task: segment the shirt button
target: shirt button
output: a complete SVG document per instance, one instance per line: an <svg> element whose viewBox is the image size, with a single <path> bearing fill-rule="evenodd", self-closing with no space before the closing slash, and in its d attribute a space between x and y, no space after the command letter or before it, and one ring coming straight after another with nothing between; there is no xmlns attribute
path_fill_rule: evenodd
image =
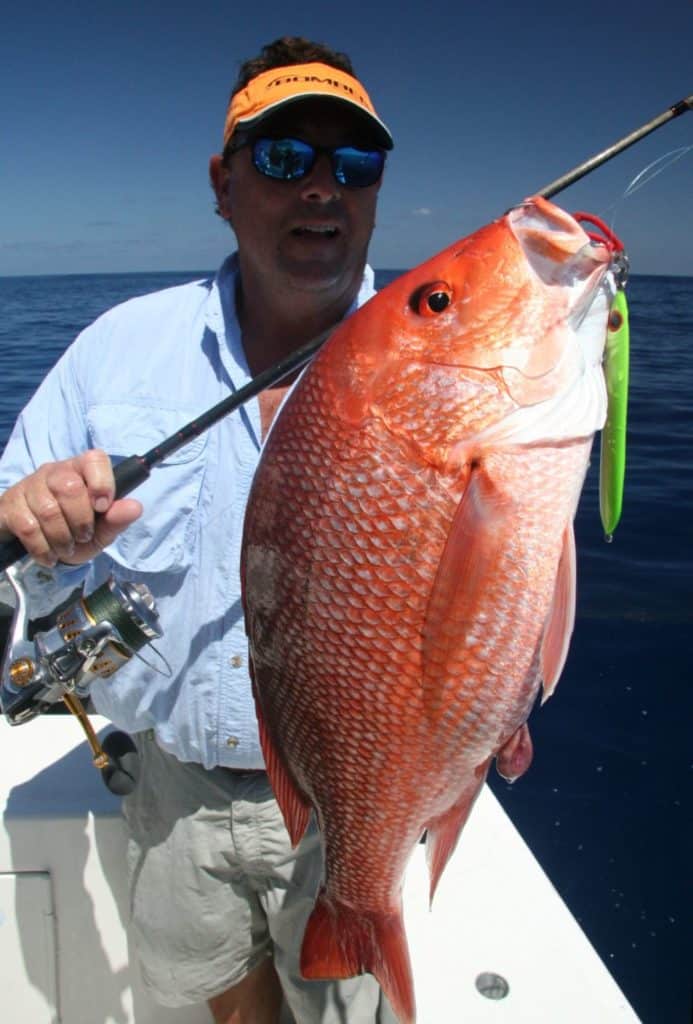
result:
<svg viewBox="0 0 693 1024"><path fill-rule="evenodd" d="M237 737L233 736L227 737L226 746L233 749L237 747L240 741Z"/></svg>
<svg viewBox="0 0 693 1024"><path fill-rule="evenodd" d="M241 667L243 664L243 659L241 655L235 655L230 658L230 663L232 667L237 668Z"/></svg>

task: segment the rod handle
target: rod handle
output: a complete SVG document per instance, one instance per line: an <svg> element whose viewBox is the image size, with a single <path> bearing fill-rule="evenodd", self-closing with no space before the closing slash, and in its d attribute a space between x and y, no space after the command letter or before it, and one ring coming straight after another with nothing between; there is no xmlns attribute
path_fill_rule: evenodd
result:
<svg viewBox="0 0 693 1024"><path fill-rule="evenodd" d="M131 455L120 462L114 467L115 491L115 498L119 499L125 496L146 480L150 474L150 467L145 458L139 455Z"/></svg>

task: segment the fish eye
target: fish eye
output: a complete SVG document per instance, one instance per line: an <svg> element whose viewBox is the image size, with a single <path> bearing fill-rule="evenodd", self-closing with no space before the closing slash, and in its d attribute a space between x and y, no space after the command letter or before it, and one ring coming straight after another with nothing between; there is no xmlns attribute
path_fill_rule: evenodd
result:
<svg viewBox="0 0 693 1024"><path fill-rule="evenodd" d="M452 289L445 281L435 281L420 288L413 297L412 307L419 315L427 317L434 317L445 311L452 301Z"/></svg>

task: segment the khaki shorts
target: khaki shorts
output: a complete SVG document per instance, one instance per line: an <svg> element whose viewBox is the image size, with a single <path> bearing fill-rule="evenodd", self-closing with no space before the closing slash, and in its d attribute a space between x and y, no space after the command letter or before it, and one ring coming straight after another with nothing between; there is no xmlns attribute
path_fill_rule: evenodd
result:
<svg viewBox="0 0 693 1024"><path fill-rule="evenodd" d="M322 860L317 833L313 823L297 849L293 851L265 772L233 772L219 767L209 772L197 764L183 763L159 748L149 733L135 737L141 760L141 776L134 793L124 799L123 808L129 832L128 863L131 891L131 933L139 955L144 980L159 1003L172 1007L203 1002L238 983L266 957L272 955L289 1006L298 1024L365 1024L395 1020L374 979L369 975L341 982L309 982L300 978L298 964L301 938L321 876Z"/></svg>

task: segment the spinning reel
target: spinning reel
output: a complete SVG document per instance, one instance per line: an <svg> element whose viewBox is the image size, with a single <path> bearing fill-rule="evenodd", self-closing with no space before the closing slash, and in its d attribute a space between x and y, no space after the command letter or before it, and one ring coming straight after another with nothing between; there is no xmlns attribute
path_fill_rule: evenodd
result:
<svg viewBox="0 0 693 1024"><path fill-rule="evenodd" d="M117 580L112 577L88 596L83 595L53 615L54 623L42 632L31 629L22 574L24 562L5 568L5 576L14 593L14 611L2 663L0 682L0 707L10 725L23 724L38 715L54 711L62 702L79 721L92 751L94 765L99 769L108 788L119 796L131 792L137 783L138 761L134 742L124 732L111 732L101 744L90 722L83 701L88 697L90 685L96 678L107 679L131 659L141 648L162 636L154 600L145 584Z"/></svg>

